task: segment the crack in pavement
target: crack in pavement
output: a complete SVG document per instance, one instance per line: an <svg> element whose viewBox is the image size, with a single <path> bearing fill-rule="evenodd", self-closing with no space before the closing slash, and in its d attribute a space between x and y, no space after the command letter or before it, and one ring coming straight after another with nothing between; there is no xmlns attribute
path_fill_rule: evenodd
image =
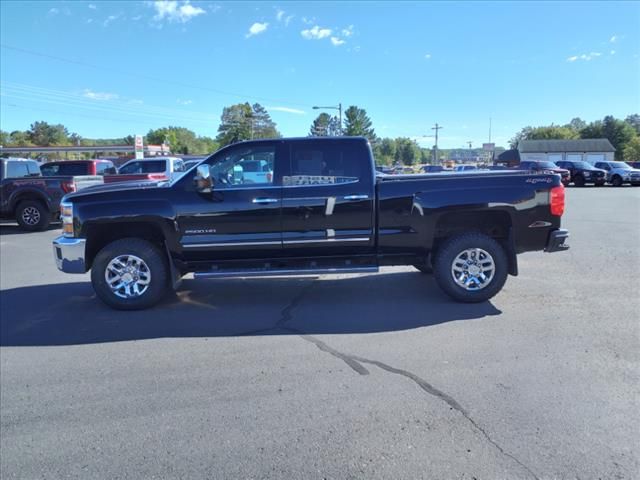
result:
<svg viewBox="0 0 640 480"><path fill-rule="evenodd" d="M526 465L513 455L505 451L470 415L453 397L438 389L420 377L409 371L396 368L382 362L355 355L346 354L331 347L325 342L294 328L285 325L293 319L292 310L298 306L304 297L314 284L316 280L314 279L299 292L281 311L281 317L273 327L263 330L266 331L280 329L297 335L302 339L313 344L320 350L341 360L360 375L369 375L369 370L363 364L369 364L377 367L389 373L402 376L414 382L420 389L444 402L451 408L461 414L486 441L497 449L500 453L513 461L526 471L534 480L539 480L538 476Z"/></svg>
<svg viewBox="0 0 640 480"><path fill-rule="evenodd" d="M489 435L454 398L442 391L436 388L423 379L411 372L393 367L382 362L354 355L345 354L331 347L324 342L312 336L298 333L301 338L313 344L322 351L330 354L342 360L354 370L362 375L370 374L368 371L361 363L371 364L387 372L405 377L417 384L423 391L443 401L453 409L458 412L492 445L502 454L511 459L530 474L536 480L540 479L530 468L513 455L507 452L494 440ZM288 329L295 333L294 329Z"/></svg>

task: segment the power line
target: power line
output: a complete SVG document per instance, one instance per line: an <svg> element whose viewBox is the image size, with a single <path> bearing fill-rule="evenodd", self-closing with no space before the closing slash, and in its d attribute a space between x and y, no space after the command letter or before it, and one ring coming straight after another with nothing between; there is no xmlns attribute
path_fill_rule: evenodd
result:
<svg viewBox="0 0 640 480"><path fill-rule="evenodd" d="M311 108L311 105L287 101L287 100L269 98L242 94L233 92L195 85L144 75L137 74L126 70L117 69L109 66L97 65L81 61L53 55L46 54L5 44L0 44L1 48L15 51L30 55L54 60L85 67L106 70L146 80L150 80L182 87L190 88L238 98L281 103L296 106L301 106Z"/></svg>

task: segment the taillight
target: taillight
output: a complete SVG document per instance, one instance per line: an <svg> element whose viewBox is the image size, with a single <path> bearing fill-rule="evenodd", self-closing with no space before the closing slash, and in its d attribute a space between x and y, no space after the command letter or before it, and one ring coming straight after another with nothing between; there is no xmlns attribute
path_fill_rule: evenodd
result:
<svg viewBox="0 0 640 480"><path fill-rule="evenodd" d="M272 182L273 177L272 173L267 173L266 176L267 182L270 183Z"/></svg>
<svg viewBox="0 0 640 480"><path fill-rule="evenodd" d="M561 185L554 187L550 190L550 211L552 215L557 216L562 216L564 212L565 204L565 188L561 183Z"/></svg>
<svg viewBox="0 0 640 480"><path fill-rule="evenodd" d="M62 190L66 193L71 193L76 191L76 186L74 182L72 181L63 181L62 180L61 185Z"/></svg>

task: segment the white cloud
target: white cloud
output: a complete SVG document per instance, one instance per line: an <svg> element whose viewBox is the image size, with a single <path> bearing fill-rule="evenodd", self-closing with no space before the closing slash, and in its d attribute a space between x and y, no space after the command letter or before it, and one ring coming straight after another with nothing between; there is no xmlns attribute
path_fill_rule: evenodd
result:
<svg viewBox="0 0 640 480"><path fill-rule="evenodd" d="M156 21L160 22L166 19L170 22L186 23L195 17L206 13L205 10L199 7L195 7L187 0L180 3L175 0L155 0L151 4L156 12L153 18Z"/></svg>
<svg viewBox="0 0 640 480"><path fill-rule="evenodd" d="M354 27L353 25L349 25L348 27L342 30L342 35L345 37L349 37L353 35L354 31Z"/></svg>
<svg viewBox="0 0 640 480"><path fill-rule="evenodd" d="M284 22L286 27L287 26L288 26L290 22L294 17L294 15L290 15L286 17Z"/></svg>
<svg viewBox="0 0 640 480"><path fill-rule="evenodd" d="M612 43L616 43L616 42L618 39L619 38L615 35L614 35L610 38L609 42Z"/></svg>
<svg viewBox="0 0 640 480"><path fill-rule="evenodd" d="M339 46L347 42L344 41L346 40L343 40L337 37L331 37L331 43L335 46Z"/></svg>
<svg viewBox="0 0 640 480"><path fill-rule="evenodd" d="M103 23L103 26L106 27L111 23L116 20L119 16L120 15L111 15L107 17Z"/></svg>
<svg viewBox="0 0 640 480"><path fill-rule="evenodd" d="M119 99L119 95L114 93L99 92L95 92L89 89L85 89L82 94L83 97L88 98L94 100L103 101L107 101Z"/></svg>
<svg viewBox="0 0 640 480"><path fill-rule="evenodd" d="M322 28L316 25L310 29L306 29L301 31L302 37L308 40L313 39L318 40L329 37L333 31L327 28Z"/></svg>
<svg viewBox="0 0 640 480"><path fill-rule="evenodd" d="M307 25L311 25L315 23L315 17L310 19L306 17L302 17L302 22Z"/></svg>
<svg viewBox="0 0 640 480"><path fill-rule="evenodd" d="M577 55L569 57L565 60L568 62L574 62L578 60L589 61L598 57L602 56L602 53L596 52L591 52L587 54L585 54Z"/></svg>
<svg viewBox="0 0 640 480"><path fill-rule="evenodd" d="M88 8L93 10L97 9L97 6L93 4L89 4L88 7Z"/></svg>
<svg viewBox="0 0 640 480"><path fill-rule="evenodd" d="M279 22L283 20L285 13L286 12L282 10L278 10L276 14L276 18Z"/></svg>
<svg viewBox="0 0 640 480"><path fill-rule="evenodd" d="M432 55L429 53L428 53L424 55L424 58L427 60L431 59Z"/></svg>
<svg viewBox="0 0 640 480"><path fill-rule="evenodd" d="M256 22L250 26L248 33L244 36L247 38L260 34L266 31L268 27L269 24L266 22L262 23Z"/></svg>
<svg viewBox="0 0 640 480"><path fill-rule="evenodd" d="M94 19L90 18L85 22L88 24L92 23L94 21L92 20Z"/></svg>
<svg viewBox="0 0 640 480"><path fill-rule="evenodd" d="M294 17L294 15L289 15L287 16L285 11L280 9L277 9L276 16L277 21L285 24L285 26L288 26L290 22Z"/></svg>
<svg viewBox="0 0 640 480"><path fill-rule="evenodd" d="M178 99L177 102L178 104L183 105L189 105L193 103L193 101L191 100L186 100Z"/></svg>
<svg viewBox="0 0 640 480"><path fill-rule="evenodd" d="M59 13L59 9L55 8L52 8L47 12L51 15L57 15Z"/></svg>
<svg viewBox="0 0 640 480"><path fill-rule="evenodd" d="M615 55L616 53L616 51L615 50L611 50L610 53L610 55Z"/></svg>
<svg viewBox="0 0 640 480"><path fill-rule="evenodd" d="M305 111L297 109L286 107L271 106L267 106L266 109L269 110L288 113L296 114L301 115L305 115L306 113Z"/></svg>
<svg viewBox="0 0 640 480"><path fill-rule="evenodd" d="M142 17L141 15L137 15L137 16L131 18L132 21L139 21Z"/></svg>

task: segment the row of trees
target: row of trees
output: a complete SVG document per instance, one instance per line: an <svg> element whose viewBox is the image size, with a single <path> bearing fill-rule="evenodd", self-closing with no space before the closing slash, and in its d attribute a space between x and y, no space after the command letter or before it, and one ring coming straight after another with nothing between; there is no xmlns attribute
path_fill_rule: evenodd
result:
<svg viewBox="0 0 640 480"><path fill-rule="evenodd" d="M603 119L588 123L579 118L575 118L565 125L556 125L533 127L529 126L525 127L512 138L510 142L511 148L517 148L518 143L522 140L549 139L568 139L607 138L616 150L615 155L616 160L635 161L640 161L640 115L634 114L628 116L623 120L608 115Z"/></svg>

